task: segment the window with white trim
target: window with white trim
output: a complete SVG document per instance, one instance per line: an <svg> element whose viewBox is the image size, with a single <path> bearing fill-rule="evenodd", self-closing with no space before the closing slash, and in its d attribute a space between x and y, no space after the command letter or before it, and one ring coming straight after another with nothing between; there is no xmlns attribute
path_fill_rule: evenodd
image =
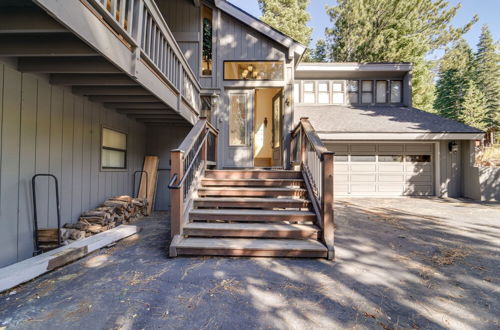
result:
<svg viewBox="0 0 500 330"><path fill-rule="evenodd" d="M300 83L294 83L294 91L293 89L294 101L296 103L300 103Z"/></svg>
<svg viewBox="0 0 500 330"><path fill-rule="evenodd" d="M332 103L335 104L343 104L345 103L344 98L344 82L342 81L333 81L332 86Z"/></svg>
<svg viewBox="0 0 500 330"><path fill-rule="evenodd" d="M315 85L315 81L305 81L303 84L303 103L312 104L316 103Z"/></svg>
<svg viewBox="0 0 500 330"><path fill-rule="evenodd" d="M369 104L373 103L373 81L367 81L365 80L361 82L362 86L362 96L361 103L364 104Z"/></svg>
<svg viewBox="0 0 500 330"><path fill-rule="evenodd" d="M402 81L398 80L392 80L391 83L390 98L390 102L393 103L402 103Z"/></svg>
<svg viewBox="0 0 500 330"><path fill-rule="evenodd" d="M103 127L102 129L101 156L101 169L127 169L127 135L121 132Z"/></svg>
<svg viewBox="0 0 500 330"><path fill-rule="evenodd" d="M322 81L318 82L318 103L323 104L329 104L330 102L330 100L329 81Z"/></svg>
<svg viewBox="0 0 500 330"><path fill-rule="evenodd" d="M381 104L387 103L387 97L388 89L387 91L388 86L387 81L383 80L379 80L377 81L376 82L376 103Z"/></svg>
<svg viewBox="0 0 500 330"><path fill-rule="evenodd" d="M359 81L357 80L352 80L348 81L348 99L350 104L357 104L359 103L358 99L359 93Z"/></svg>

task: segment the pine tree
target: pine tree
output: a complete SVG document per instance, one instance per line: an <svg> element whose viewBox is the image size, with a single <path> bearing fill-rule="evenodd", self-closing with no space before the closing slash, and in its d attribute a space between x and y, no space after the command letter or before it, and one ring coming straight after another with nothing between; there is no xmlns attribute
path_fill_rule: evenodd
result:
<svg viewBox="0 0 500 330"><path fill-rule="evenodd" d="M434 104L434 108L438 114L451 119L459 120L459 115L463 107L465 92L468 87L470 82L474 82L475 75L474 60L472 50L465 40L461 39L447 49L439 64L438 80L436 84L436 98Z"/></svg>
<svg viewBox="0 0 500 330"><path fill-rule="evenodd" d="M311 51L310 56L310 58L311 62L326 62L328 57L328 54L327 45L324 39L318 39L315 48Z"/></svg>
<svg viewBox="0 0 500 330"><path fill-rule="evenodd" d="M487 25L483 25L478 46L478 50L476 56L477 83L480 90L484 93L486 101L488 113L488 126L500 125L500 73L499 66L500 56L498 52L498 47L493 40L491 33Z"/></svg>
<svg viewBox="0 0 500 330"><path fill-rule="evenodd" d="M264 22L306 46L309 46L312 30L312 28L308 27L307 24L311 18L307 10L309 4L309 0L258 0L259 5L263 15L261 18Z"/></svg>
<svg viewBox="0 0 500 330"><path fill-rule="evenodd" d="M473 81L469 81L466 89L462 104L462 108L459 114L459 120L466 124L482 130L486 130L489 125L488 121L489 121L487 102L485 95L476 85Z"/></svg>
<svg viewBox="0 0 500 330"><path fill-rule="evenodd" d="M450 22L455 16L460 6L448 7L448 3L443 0L415 0L411 1L389 0L338 0L336 6L327 8L327 12L330 16L333 26L326 31L332 52L332 59L336 61L377 62L410 62L414 63L413 76L413 95L414 105L424 110L431 111L433 106L434 93L432 67L432 63L425 60L427 55L437 49L441 48L463 35L477 19L476 17L462 28L453 28Z"/></svg>

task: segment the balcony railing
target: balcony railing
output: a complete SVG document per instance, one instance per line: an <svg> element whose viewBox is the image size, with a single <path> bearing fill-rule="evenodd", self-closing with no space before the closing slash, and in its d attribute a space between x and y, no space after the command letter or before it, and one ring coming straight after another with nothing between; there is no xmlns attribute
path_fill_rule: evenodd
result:
<svg viewBox="0 0 500 330"><path fill-rule="evenodd" d="M102 16L105 21L134 49L138 52L137 60L141 59L148 63L164 81L198 113L200 108L200 85L163 17L154 0L87 0Z"/></svg>

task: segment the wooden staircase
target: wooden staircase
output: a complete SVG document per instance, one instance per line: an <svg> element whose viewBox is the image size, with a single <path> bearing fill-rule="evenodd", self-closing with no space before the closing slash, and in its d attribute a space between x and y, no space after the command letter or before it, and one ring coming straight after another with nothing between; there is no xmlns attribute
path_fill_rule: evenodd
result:
<svg viewBox="0 0 500 330"><path fill-rule="evenodd" d="M317 215L314 210L301 172L281 170L206 170L201 180L188 213L187 222L183 225L183 234L175 238L171 246L171 254L176 256L183 255L257 256L288 257L327 257L328 251L325 245L318 240L320 229L316 224Z"/></svg>

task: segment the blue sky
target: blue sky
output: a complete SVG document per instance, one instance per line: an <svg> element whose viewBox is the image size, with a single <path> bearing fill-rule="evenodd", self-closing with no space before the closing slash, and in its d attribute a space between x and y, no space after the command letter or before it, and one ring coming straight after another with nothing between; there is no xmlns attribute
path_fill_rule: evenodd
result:
<svg viewBox="0 0 500 330"><path fill-rule="evenodd" d="M464 24L476 14L479 16L479 21L465 36L471 46L475 49L481 29L482 24L488 24L496 41L500 39L500 0L449 0L450 5L455 5L460 2L462 6L453 22L454 25L459 26ZM311 14L312 18L309 24L313 29L313 40L310 47L314 46L316 40L324 36L324 30L330 23L329 18L325 12L325 5L332 6L336 3L334 0L311 0L308 10ZM242 9L257 17L261 17L261 13L258 5L257 0L228 0Z"/></svg>

